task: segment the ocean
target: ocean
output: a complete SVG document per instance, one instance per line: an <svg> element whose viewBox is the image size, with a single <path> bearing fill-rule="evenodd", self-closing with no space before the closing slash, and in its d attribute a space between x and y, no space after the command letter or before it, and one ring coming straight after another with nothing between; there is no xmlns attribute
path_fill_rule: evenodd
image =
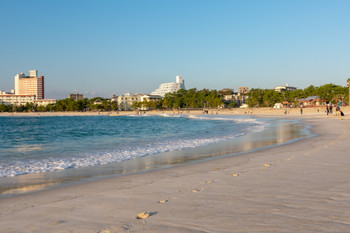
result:
<svg viewBox="0 0 350 233"><path fill-rule="evenodd" d="M109 175L137 172L207 159L230 154L235 154L284 143L304 137L308 134L303 124L297 121L262 118L247 116L202 115L198 116L178 115L164 115L157 116L141 115L117 116L68 116L26 117L0 117L0 193L7 194L30 191L55 184L59 184Z"/></svg>

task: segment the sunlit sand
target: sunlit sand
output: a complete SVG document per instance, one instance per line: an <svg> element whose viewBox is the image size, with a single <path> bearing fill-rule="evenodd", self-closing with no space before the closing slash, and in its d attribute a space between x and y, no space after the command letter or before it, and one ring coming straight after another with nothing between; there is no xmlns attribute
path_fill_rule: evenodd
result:
<svg viewBox="0 0 350 233"><path fill-rule="evenodd" d="M350 161L348 153L350 145L350 125L347 110L342 120L338 117L321 115L305 110L303 116L291 115L287 117L304 119L312 126L312 130L317 136L290 144L249 153L238 156L221 158L194 164L189 164L146 172L108 178L76 185L57 188L0 199L0 229L4 232L348 232L350 221L350 168ZM239 158L247 158L238 163ZM281 114L275 117L285 117Z"/></svg>

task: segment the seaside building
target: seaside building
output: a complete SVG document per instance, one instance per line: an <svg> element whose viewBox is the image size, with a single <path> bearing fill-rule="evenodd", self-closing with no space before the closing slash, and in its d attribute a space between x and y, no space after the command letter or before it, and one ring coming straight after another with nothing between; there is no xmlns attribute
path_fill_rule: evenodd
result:
<svg viewBox="0 0 350 233"><path fill-rule="evenodd" d="M275 89L276 92L289 91L293 91L297 89L296 87L292 87L287 84L284 86L276 86Z"/></svg>
<svg viewBox="0 0 350 233"><path fill-rule="evenodd" d="M227 95L223 95L223 100L228 103L232 103L235 102L235 95L234 94L231 94Z"/></svg>
<svg viewBox="0 0 350 233"><path fill-rule="evenodd" d="M151 95L157 95L163 97L164 97L166 93L174 93L180 90L181 89L185 89L184 81L182 77L183 76L176 76L176 82L173 82L160 84L159 88L152 92Z"/></svg>
<svg viewBox="0 0 350 233"><path fill-rule="evenodd" d="M140 102L141 100L140 96L139 94L135 94L127 93L118 97L118 102L119 110L131 110L133 109L132 105L136 102Z"/></svg>
<svg viewBox="0 0 350 233"><path fill-rule="evenodd" d="M100 99L96 99L93 104L96 105L100 105L104 103L100 100Z"/></svg>
<svg viewBox="0 0 350 233"><path fill-rule="evenodd" d="M147 101L159 101L163 98L162 97L158 95L154 95L144 94L145 95L140 95L140 102Z"/></svg>
<svg viewBox="0 0 350 233"><path fill-rule="evenodd" d="M73 99L74 101L83 100L84 98L83 94L75 93L77 94L69 94L68 97L69 98Z"/></svg>
<svg viewBox="0 0 350 233"><path fill-rule="evenodd" d="M246 102L249 97L248 95L249 91L249 87L239 87L238 90L238 92L233 94L233 97L237 104L237 106L241 106L245 104L246 104Z"/></svg>
<svg viewBox="0 0 350 233"><path fill-rule="evenodd" d="M225 104L236 103L238 107L246 103L246 100L250 97L247 95L249 92L249 88L247 87L239 87L238 92L234 92L233 89L231 89L227 88L220 91L219 91L222 96L223 96L223 100L227 103Z"/></svg>
<svg viewBox="0 0 350 233"><path fill-rule="evenodd" d="M36 96L34 95L24 95L6 94L2 94L5 92L1 92L0 95L0 104L10 105L21 106L19 105L24 105L28 103L33 103L37 105L38 106L45 106L49 104L54 104L58 101L54 99L46 99L36 100Z"/></svg>
<svg viewBox="0 0 350 233"><path fill-rule="evenodd" d="M0 104L10 105L14 105L18 106L20 105L24 105L27 103L31 103L35 101L35 95L23 95L5 94L0 94Z"/></svg>
<svg viewBox="0 0 350 233"><path fill-rule="evenodd" d="M310 96L304 99L299 99L298 101L300 106L303 107L315 107L319 106L326 105L327 101L326 99L323 99L318 96Z"/></svg>
<svg viewBox="0 0 350 233"><path fill-rule="evenodd" d="M45 106L48 104L52 104L57 102L53 99L44 99L44 76L38 77L38 70L29 70L29 76L27 76L23 73L17 74L14 79L15 79L15 89L10 92L0 91L0 104L11 105L17 105L15 106L24 105L27 103L33 103L39 106Z"/></svg>
<svg viewBox="0 0 350 233"><path fill-rule="evenodd" d="M158 95L154 95L144 94L145 95L140 95L140 98L141 106L140 110L150 110L154 107L150 107L149 105L143 103L146 102L152 102L156 103L160 101L162 98L162 97Z"/></svg>
<svg viewBox="0 0 350 233"><path fill-rule="evenodd" d="M113 96L110 100L110 102L114 102L118 103L118 96L114 95Z"/></svg>
<svg viewBox="0 0 350 233"><path fill-rule="evenodd" d="M35 95L36 100L39 100L44 99L45 95L44 94L44 76L42 76L38 77L38 71L36 70L30 70L29 72L29 76L27 76L23 73L15 75L15 95Z"/></svg>
<svg viewBox="0 0 350 233"><path fill-rule="evenodd" d="M35 100L32 102L38 106L47 106L49 104L56 104L57 100L53 99L44 99L40 100Z"/></svg>

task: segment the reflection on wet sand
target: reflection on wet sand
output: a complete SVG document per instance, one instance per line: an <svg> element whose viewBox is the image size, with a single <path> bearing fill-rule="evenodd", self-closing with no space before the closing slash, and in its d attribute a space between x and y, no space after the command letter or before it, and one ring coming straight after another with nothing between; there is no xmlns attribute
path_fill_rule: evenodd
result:
<svg viewBox="0 0 350 233"><path fill-rule="evenodd" d="M6 190L0 193L5 195L8 194L17 194L29 192L35 191L42 190L48 187L58 184L57 182L53 182L51 183L37 184L31 185L27 185L20 187L16 187L9 189Z"/></svg>
<svg viewBox="0 0 350 233"><path fill-rule="evenodd" d="M237 138L233 140L220 143L212 144L196 148L192 148L184 150L174 151L151 155L138 158L131 160L105 165L83 168L67 169L67 170L44 173L29 174L20 176L4 178L0 178L0 197L5 196L22 193L41 190L55 185L64 184L71 184L80 181L86 181L90 179L95 179L102 176L117 175L137 172L159 168L165 168L171 166L210 159L220 156L231 156L258 149L285 143L307 136L304 124L296 122L291 122L287 121L283 122L278 121L274 122L272 121L269 123L273 126L261 132L253 133Z"/></svg>

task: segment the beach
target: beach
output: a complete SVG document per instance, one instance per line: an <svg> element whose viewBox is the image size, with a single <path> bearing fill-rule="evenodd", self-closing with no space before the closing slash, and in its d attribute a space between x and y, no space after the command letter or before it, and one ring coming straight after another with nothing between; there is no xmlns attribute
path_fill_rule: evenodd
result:
<svg viewBox="0 0 350 233"><path fill-rule="evenodd" d="M117 176L71 185L0 199L0 232L184 232L348 232L350 228L350 161L348 153L350 143L348 110L344 109L345 117L327 116L322 109L304 109L302 116L297 108L285 115L282 109L241 109L236 112L214 110L208 114L250 114L263 117L268 116L302 119L312 126L312 132L317 136L280 146L242 154L238 156L231 156L195 163L121 176ZM137 219L138 214L146 212L150 215L146 219Z"/></svg>
<svg viewBox="0 0 350 233"><path fill-rule="evenodd" d="M257 108L243 108L221 109L207 109L209 115L247 115L266 116L270 116L272 117L277 116L290 117L294 116L303 117L307 116L322 117L336 117L336 113L334 109L333 114L326 115L326 107L321 106L319 107L315 107L303 108L302 115L300 112L300 108L271 108L267 107ZM62 112L0 112L0 116L14 116L21 117L30 116L28 117L37 116L104 116L114 116L137 115L151 115L174 114L201 115L204 114L203 110L193 109L194 110L181 109L179 110L164 110L142 111L98 111L76 112L72 111ZM348 106L340 108L345 114L345 118L349 118L350 111L350 107Z"/></svg>

